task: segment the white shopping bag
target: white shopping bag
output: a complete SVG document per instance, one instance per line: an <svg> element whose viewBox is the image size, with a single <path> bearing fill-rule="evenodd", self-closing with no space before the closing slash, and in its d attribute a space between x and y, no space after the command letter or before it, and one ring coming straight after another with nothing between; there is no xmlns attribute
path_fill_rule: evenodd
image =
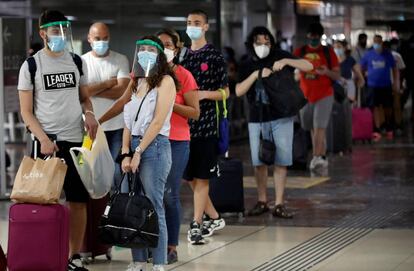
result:
<svg viewBox="0 0 414 271"><path fill-rule="evenodd" d="M115 165L109 149L105 134L101 127L99 125L96 136L92 146L91 150L83 147L74 147L69 150L72 157L73 161L83 183L91 198L96 199L103 198L111 189L114 177ZM82 155L82 163L79 163L81 157Z"/></svg>

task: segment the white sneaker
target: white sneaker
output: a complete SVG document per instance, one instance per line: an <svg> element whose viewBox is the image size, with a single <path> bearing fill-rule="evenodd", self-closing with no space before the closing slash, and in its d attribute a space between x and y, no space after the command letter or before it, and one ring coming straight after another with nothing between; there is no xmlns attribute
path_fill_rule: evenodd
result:
<svg viewBox="0 0 414 271"><path fill-rule="evenodd" d="M329 163L327 159L325 159L320 156L317 156L313 158L310 165L310 169L313 170L319 168L327 168Z"/></svg>
<svg viewBox="0 0 414 271"><path fill-rule="evenodd" d="M213 235L214 232L220 230L224 228L226 224L224 219L220 217L216 219L212 219L206 215L205 215L203 219L202 232L202 237L208 237L212 235Z"/></svg>
<svg viewBox="0 0 414 271"><path fill-rule="evenodd" d="M309 166L310 170L311 170L315 169L316 165L316 163L319 157L317 156L313 156L313 157L311 161Z"/></svg>
<svg viewBox="0 0 414 271"><path fill-rule="evenodd" d="M129 264L126 271L146 271L146 263L144 262L134 262L130 264Z"/></svg>
<svg viewBox="0 0 414 271"><path fill-rule="evenodd" d="M152 271L165 271L164 266L162 265L154 265L152 269Z"/></svg>
<svg viewBox="0 0 414 271"><path fill-rule="evenodd" d="M321 161L319 163L321 167L325 169L328 168L329 163L327 158L325 158L325 159L321 157Z"/></svg>

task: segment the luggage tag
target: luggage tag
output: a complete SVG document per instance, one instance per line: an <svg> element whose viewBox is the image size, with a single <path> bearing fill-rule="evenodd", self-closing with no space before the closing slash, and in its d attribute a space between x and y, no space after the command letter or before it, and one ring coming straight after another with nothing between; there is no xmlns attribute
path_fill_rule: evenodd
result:
<svg viewBox="0 0 414 271"><path fill-rule="evenodd" d="M111 208L111 205L107 205L104 212L103 216L106 218L108 217L109 212Z"/></svg>

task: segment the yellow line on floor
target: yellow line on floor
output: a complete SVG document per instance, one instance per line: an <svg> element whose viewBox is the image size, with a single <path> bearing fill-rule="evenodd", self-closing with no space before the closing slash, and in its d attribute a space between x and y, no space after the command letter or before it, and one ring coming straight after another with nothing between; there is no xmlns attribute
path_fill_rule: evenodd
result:
<svg viewBox="0 0 414 271"><path fill-rule="evenodd" d="M331 178L327 177L314 177L294 176L296 177L291 176L293 177L288 177L286 187L288 188L305 189L318 185L327 181ZM254 176L245 176L244 179L244 187L247 188L255 188L256 186ZM271 188L274 186L272 177L268 177L268 187Z"/></svg>

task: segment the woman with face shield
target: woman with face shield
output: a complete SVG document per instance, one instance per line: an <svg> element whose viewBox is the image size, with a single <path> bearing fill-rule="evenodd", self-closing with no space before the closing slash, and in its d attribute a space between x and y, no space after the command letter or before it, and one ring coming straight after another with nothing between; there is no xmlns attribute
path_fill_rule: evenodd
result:
<svg viewBox="0 0 414 271"><path fill-rule="evenodd" d="M273 141L276 148L273 173L275 188L275 204L273 212L273 216L283 218L291 218L292 214L288 212L284 204L284 190L286 182L287 169L292 163L293 129L293 117L281 118L275 115L271 109L271 105L262 83L258 80L260 70L262 70L262 77L265 78L284 69L293 74L294 68L304 71L308 71L313 69L312 64L306 60L300 59L285 51L280 50L276 48L275 39L267 28L259 26L254 28L249 35L245 44L248 52L248 58L240 64L239 73L239 82L236 86L236 95L241 96L247 93L250 115L249 123L248 125L252 163L255 168L255 174L258 192L258 202L248 213L248 215L257 216L269 211L266 189L267 191L268 168L259 158L259 148L261 133L265 139Z"/></svg>
<svg viewBox="0 0 414 271"><path fill-rule="evenodd" d="M168 232L168 264L173 263L177 261L177 256L176 247L178 244L178 240L181 212L181 206L179 196L181 179L189 156L189 148L190 132L187 118L198 119L200 113L198 100L197 85L191 73L180 65L176 64L176 58L179 54L181 46L180 40L178 35L175 31L166 29L161 31L157 35L163 43L166 60L171 70L176 76L179 82L180 86L179 90L176 94L175 101L171 118L170 139L172 159L172 163L171 170L167 179L164 198L166 217ZM133 93L133 85L132 81L129 86L121 98L117 100L107 112L103 115L99 121L103 123L121 112L124 105L130 100ZM142 67L139 62L133 67L134 76L143 77L148 69L144 62L141 58ZM137 49L137 55L141 51ZM148 73L152 73L152 68ZM149 62L152 60L145 60Z"/></svg>
<svg viewBox="0 0 414 271"><path fill-rule="evenodd" d="M176 95L174 109L171 119L171 123L170 140L172 156L172 166L167 180L164 199L168 232L168 264L172 264L178 260L176 247L179 240L181 210L180 195L180 189L183 173L187 164L189 156L190 130L188 122L188 117L197 120L200 113L197 89L197 84L191 73L182 66L177 64L176 56L178 56L182 47L178 33L172 30L164 29L157 33L164 46L164 52L167 58L168 63L176 75L181 87Z"/></svg>
<svg viewBox="0 0 414 271"><path fill-rule="evenodd" d="M164 270L163 265L167 263L167 232L163 200L165 183L171 167L171 149L169 140L170 128L170 121L177 89L178 83L167 62L162 42L154 36L148 36L137 41L133 67L133 77L125 93L133 93L129 95L130 101L124 106L124 116L125 124L121 154L123 172L131 172L139 174L142 183L148 196L155 207L159 222L159 235L158 248L152 249L153 261L153 270ZM144 270L148 258L147 249L132 249L133 263L128 267L127 271Z"/></svg>

